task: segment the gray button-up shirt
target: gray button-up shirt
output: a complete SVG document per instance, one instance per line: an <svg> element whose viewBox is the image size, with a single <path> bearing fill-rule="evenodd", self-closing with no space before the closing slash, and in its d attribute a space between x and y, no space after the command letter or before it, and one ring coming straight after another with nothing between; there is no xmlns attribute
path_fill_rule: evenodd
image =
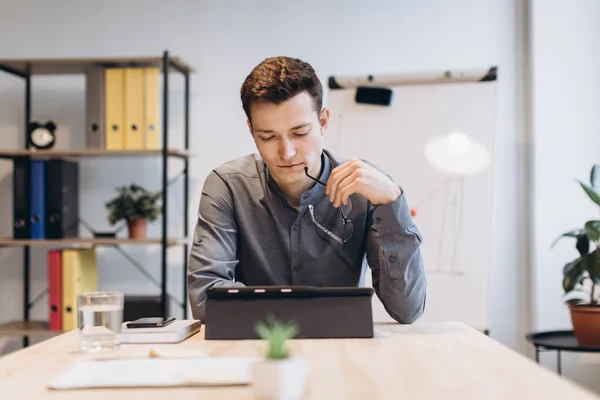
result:
<svg viewBox="0 0 600 400"><path fill-rule="evenodd" d="M426 293L426 279L420 251L421 235L412 219L404 193L392 204L374 206L362 195L352 194L352 211L348 217L353 223L352 235L346 243L339 243L315 223L341 238L344 221L339 208L333 207L322 185L317 184L302 194L299 209L294 208L279 190L260 156L253 154L230 161L211 171L204 183L188 266L189 297L193 317L203 320L207 289L215 286L258 285L358 286L361 280L362 267L365 256L372 273L373 288L391 317L401 323L412 323L424 312ZM332 169L344 162L325 150L322 158L324 163L319 181L326 182ZM309 204L314 211L314 221L309 210Z"/></svg>

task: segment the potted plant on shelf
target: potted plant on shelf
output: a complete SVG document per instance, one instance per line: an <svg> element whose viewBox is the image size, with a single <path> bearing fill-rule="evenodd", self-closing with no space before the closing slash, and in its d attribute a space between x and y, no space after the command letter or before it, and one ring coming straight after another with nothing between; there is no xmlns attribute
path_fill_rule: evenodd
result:
<svg viewBox="0 0 600 400"><path fill-rule="evenodd" d="M151 192L135 184L128 185L117 188L118 195L105 204L108 211L108 220L111 225L115 225L118 221L123 220L127 223L130 239L143 239L147 237L147 223L156 220L161 210L161 208L156 204L161 195L161 192Z"/></svg>
<svg viewBox="0 0 600 400"><path fill-rule="evenodd" d="M566 264L563 269L563 288L565 292L565 300L570 310L574 333L581 346L600 346L600 286L600 224L600 220L590 220L585 223L583 228L576 229L563 233L554 243L564 237L574 238L576 248L580 256ZM578 181L587 195L596 205L600 206L600 164L593 166L590 175L590 185Z"/></svg>
<svg viewBox="0 0 600 400"><path fill-rule="evenodd" d="M293 323L283 323L277 320L272 314L266 317L267 323L260 321L256 326L256 333L267 342L268 348L264 359L256 362L252 365L253 387L258 399L284 399L288 400L301 398L304 394L307 377L307 368L305 360L291 356L286 346L287 341L299 333L297 325Z"/></svg>

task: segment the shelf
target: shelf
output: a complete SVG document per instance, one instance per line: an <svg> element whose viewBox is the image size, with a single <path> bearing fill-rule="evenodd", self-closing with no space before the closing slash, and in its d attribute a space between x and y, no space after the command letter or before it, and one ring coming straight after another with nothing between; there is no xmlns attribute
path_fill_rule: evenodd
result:
<svg viewBox="0 0 600 400"><path fill-rule="evenodd" d="M56 150L22 150L16 149L14 150L0 150L0 158L13 158L27 156L34 158L55 158L78 157L117 157L150 156L162 156L162 150L114 150L92 149L78 149ZM167 152L168 156L181 158L183 159L193 156L188 150L170 149Z"/></svg>
<svg viewBox="0 0 600 400"><path fill-rule="evenodd" d="M0 247L38 246L105 246L128 245L162 245L162 239L144 239L112 238L83 238L61 239L39 239L35 240L4 238L0 238ZM181 245L187 243L187 239L183 238L179 239L171 239L167 240L167 246L172 246Z"/></svg>
<svg viewBox="0 0 600 400"><path fill-rule="evenodd" d="M26 75L29 67L31 75L41 75L82 74L92 67L157 67L162 68L163 57L110 57L106 58L44 58L22 59L0 59L0 70ZM171 56L169 59L171 67L183 73L191 73L196 71L177 57Z"/></svg>
<svg viewBox="0 0 600 400"><path fill-rule="evenodd" d="M48 322L44 321L11 321L0 325L0 337L5 336L54 336L59 335L64 332L58 331L50 331L48 327Z"/></svg>

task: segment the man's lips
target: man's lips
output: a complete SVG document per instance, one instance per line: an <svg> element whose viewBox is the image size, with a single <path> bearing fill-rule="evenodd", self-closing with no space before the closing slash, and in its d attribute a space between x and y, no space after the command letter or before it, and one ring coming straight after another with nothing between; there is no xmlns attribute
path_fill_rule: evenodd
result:
<svg viewBox="0 0 600 400"><path fill-rule="evenodd" d="M302 163L296 163L298 164L284 165L278 165L279 168L289 169L290 168L297 167L303 165Z"/></svg>

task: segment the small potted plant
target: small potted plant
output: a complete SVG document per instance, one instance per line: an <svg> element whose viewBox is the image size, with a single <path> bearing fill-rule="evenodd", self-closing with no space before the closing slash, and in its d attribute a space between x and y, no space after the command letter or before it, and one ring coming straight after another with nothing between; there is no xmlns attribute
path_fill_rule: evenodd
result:
<svg viewBox="0 0 600 400"><path fill-rule="evenodd" d="M135 184L128 185L117 188L118 195L105 204L108 211L108 220L111 225L115 225L118 221L123 220L127 223L130 238L135 239L144 239L147 235L147 223L156 220L161 210L161 209L156 203L161 196L161 192L151 192Z"/></svg>
<svg viewBox="0 0 600 400"><path fill-rule="evenodd" d="M253 385L257 398L268 400L282 399L289 400L301 398L305 391L307 376L307 368L305 360L290 355L285 343L298 334L298 326L293 323L283 323L277 320L272 314L266 317L267 323L260 321L256 326L256 333L267 342L268 348L264 359L254 363L252 367Z"/></svg>
<svg viewBox="0 0 600 400"><path fill-rule="evenodd" d="M598 286L600 282L600 220L590 220L585 223L583 228L576 229L563 233L554 243L564 237L570 237L575 239L575 247L579 253L578 257L565 265L563 269L563 280L562 285L565 292L565 301L569 306L574 333L580 344L584 346L600 346L600 290ZM588 196L596 205L600 206L600 165L595 165L590 174L590 185L579 181L580 185Z"/></svg>

